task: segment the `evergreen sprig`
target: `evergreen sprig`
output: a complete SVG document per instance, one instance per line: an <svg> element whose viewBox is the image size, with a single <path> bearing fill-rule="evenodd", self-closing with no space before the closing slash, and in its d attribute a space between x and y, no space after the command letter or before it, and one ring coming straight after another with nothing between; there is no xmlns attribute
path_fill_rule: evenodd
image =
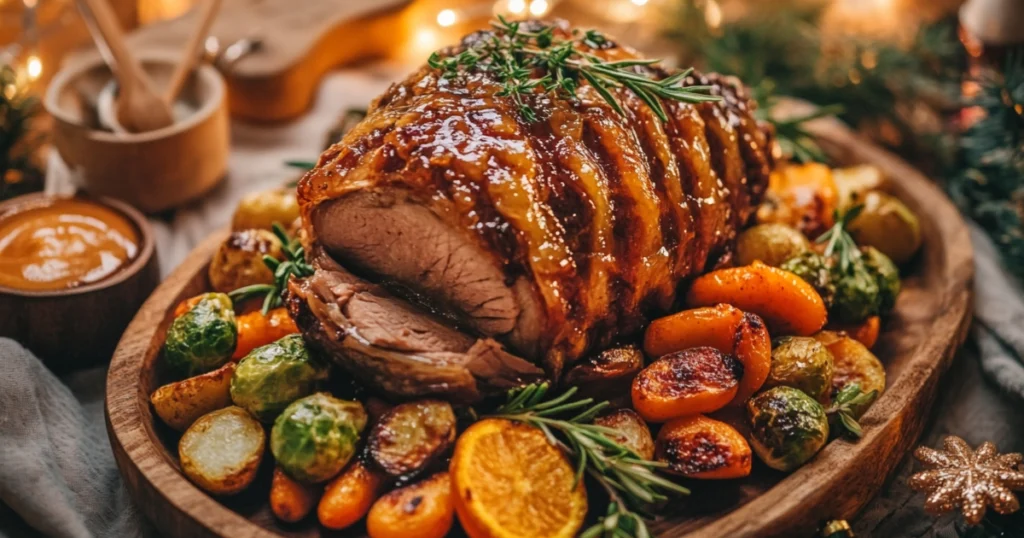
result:
<svg viewBox="0 0 1024 538"><path fill-rule="evenodd" d="M719 96L709 95L710 86L684 86L684 81L693 69L684 70L661 80L641 68L659 63L656 59L607 61L585 49L600 49L608 40L594 29L584 32L574 31L568 40L555 35L556 26L552 24L542 25L536 30L529 30L520 22L507 20L499 15L497 21L492 21L493 34L455 55L444 57L435 52L428 60L428 65L441 71L444 78L455 78L466 72L485 72L494 76L503 86L497 95L510 97L525 120L532 123L538 119L533 107L524 98L539 91L568 98L575 98L577 87L586 80L616 112L623 114L622 106L611 90L622 87L638 97L664 122L668 118L660 99L694 103L720 100Z"/></svg>
<svg viewBox="0 0 1024 538"><path fill-rule="evenodd" d="M629 536L643 538L650 537L645 521L653 505L666 501L673 494L688 494L690 490L656 474L656 470L665 464L644 459L628 448L613 440L616 430L590 423L607 406L608 402L595 403L592 398L573 399L576 392L575 386L557 396L549 397L549 384L543 383L530 385L508 392L506 403L489 416L525 423L541 430L552 444L560 448L576 464L576 483L586 475L595 480L609 495L610 503L606 512L599 522L582 533L580 538L613 537Z"/></svg>
<svg viewBox="0 0 1024 538"><path fill-rule="evenodd" d="M797 162L804 163L813 162L828 163L829 159L819 146L812 135L806 130L805 123L824 117L839 115L844 111L843 107L837 104L820 107L806 114L784 119L780 119L767 112L773 107L773 99L768 97L763 108L759 108L757 112L759 117L769 122L774 126L776 138L784 155Z"/></svg>
<svg viewBox="0 0 1024 538"><path fill-rule="evenodd" d="M836 395L832 405L826 410L826 414L835 417L846 432L856 438L860 438L863 434L862 429L855 416L858 409L864 409L871 405L878 396L878 391L862 392L858 383L850 383L843 387Z"/></svg>
<svg viewBox="0 0 1024 538"><path fill-rule="evenodd" d="M2 65L0 69L0 200L41 188L43 174L36 162L35 153L43 141L43 135L35 130L31 125L40 112L39 99L28 93L21 82L15 69L9 65Z"/></svg>
<svg viewBox="0 0 1024 538"><path fill-rule="evenodd" d="M276 221L273 225L273 232L281 242L284 260L280 260L268 255L263 255L263 261L269 269L273 272L274 280L273 284L255 284L237 289L229 293L229 297L236 303L258 296L263 295L264 299L261 310L264 315L271 309L282 305L282 295L292 277L303 278L310 276L314 273L313 267L306 262L304 249L297 238L290 237L281 224Z"/></svg>

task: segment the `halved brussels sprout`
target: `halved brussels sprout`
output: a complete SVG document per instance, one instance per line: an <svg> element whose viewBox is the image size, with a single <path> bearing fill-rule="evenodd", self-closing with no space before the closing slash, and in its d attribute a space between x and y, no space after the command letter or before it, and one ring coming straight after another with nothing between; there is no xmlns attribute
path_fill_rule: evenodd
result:
<svg viewBox="0 0 1024 538"><path fill-rule="evenodd" d="M833 277L832 264L829 259L822 255L812 251L807 251L790 258L781 264L780 268L798 275L816 289L827 307L831 308L834 302L836 293L836 287Z"/></svg>
<svg viewBox="0 0 1024 538"><path fill-rule="evenodd" d="M235 404L245 409L263 422L272 422L290 403L313 392L318 381L326 379L329 373L328 367L310 356L300 335L294 334L280 339L273 343L254 349L239 362L231 381L231 399Z"/></svg>
<svg viewBox="0 0 1024 538"><path fill-rule="evenodd" d="M869 246L862 249L863 260L869 272L873 274L879 287L879 313L884 314L889 312L894 306L901 287L901 283L898 269L891 259L878 249Z"/></svg>
<svg viewBox="0 0 1024 538"><path fill-rule="evenodd" d="M810 249L810 243L802 233L794 228L783 224L775 223L768 223L754 226L741 233L737 239L735 250L735 260L737 265L748 265L758 260L773 267L778 267L785 261Z"/></svg>
<svg viewBox="0 0 1024 538"><path fill-rule="evenodd" d="M786 386L799 389L819 402L824 403L828 401L832 388L832 382L834 367L834 358L825 345L811 337L782 337L772 351L770 374L764 385L765 387Z"/></svg>
<svg viewBox="0 0 1024 538"><path fill-rule="evenodd" d="M778 386L757 395L748 402L747 409L752 428L751 445L758 457L771 468L783 471L791 471L808 461L826 444L829 434L829 422L824 408L816 401L802 391L790 387Z"/></svg>
<svg viewBox="0 0 1024 538"><path fill-rule="evenodd" d="M237 326L232 302L226 293L207 293L200 296L189 309L175 319L168 330L163 349L163 356L169 367L181 375L189 377L216 369L226 363L230 358L235 348L237 337Z"/></svg>
<svg viewBox="0 0 1024 538"><path fill-rule="evenodd" d="M278 416L271 431L271 450L279 466L291 477L302 482L311 484L325 481L336 475L348 462L354 453L362 431L366 425L367 415L361 403L334 398L326 393L316 393L293 402Z"/></svg>

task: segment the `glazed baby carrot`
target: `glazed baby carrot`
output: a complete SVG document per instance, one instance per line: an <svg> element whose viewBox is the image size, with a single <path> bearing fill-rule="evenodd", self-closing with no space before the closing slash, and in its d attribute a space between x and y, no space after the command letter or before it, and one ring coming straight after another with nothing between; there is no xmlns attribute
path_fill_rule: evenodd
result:
<svg viewBox="0 0 1024 538"><path fill-rule="evenodd" d="M766 321L775 336L792 335L808 336L820 330L826 322L827 313L823 300L812 286L793 273L769 266L759 262L746 266L717 270L695 279L687 295L687 303L691 306L710 306L722 303L729 304L743 311L757 314Z"/></svg>
<svg viewBox="0 0 1024 538"><path fill-rule="evenodd" d="M362 462L356 461L327 485L317 509L318 519L323 526L329 529L339 530L353 525L365 516L378 496L383 483L383 476L367 468Z"/></svg>
<svg viewBox="0 0 1024 538"><path fill-rule="evenodd" d="M318 494L317 487L299 483L288 476L279 467L275 467L269 497L271 509L277 518L286 522L296 522L306 517L310 512L316 503Z"/></svg>
<svg viewBox="0 0 1024 538"><path fill-rule="evenodd" d="M710 347L697 347L666 355L652 363L639 373L633 382L631 393L633 408L648 422L663 422L677 417L714 411L727 405L736 396L743 366L733 357Z"/></svg>
<svg viewBox="0 0 1024 538"><path fill-rule="evenodd" d="M287 335L300 332L285 307L270 310L265 316L259 311L250 312L237 317L238 334L236 348L232 360L238 360L244 357L255 348L272 343Z"/></svg>
<svg viewBox="0 0 1024 538"><path fill-rule="evenodd" d="M651 323L645 334L644 349L650 357L658 357L673 352L694 347L709 346L735 356L743 365L743 373L734 403L742 403L761 387L769 373L771 365L771 344L769 335L764 323L758 315L746 313L730 305L720 304L715 306L691 309L658 319Z"/></svg>
<svg viewBox="0 0 1024 538"><path fill-rule="evenodd" d="M447 535L452 526L454 518L454 505L451 498L451 481L448 472L440 472L422 481L387 493L374 503L367 517L367 531L370 538L442 538Z"/></svg>

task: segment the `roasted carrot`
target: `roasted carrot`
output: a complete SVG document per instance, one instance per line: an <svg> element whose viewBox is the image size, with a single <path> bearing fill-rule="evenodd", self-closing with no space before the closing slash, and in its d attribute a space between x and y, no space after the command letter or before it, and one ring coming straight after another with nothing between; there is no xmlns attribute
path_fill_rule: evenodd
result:
<svg viewBox="0 0 1024 538"><path fill-rule="evenodd" d="M764 323L757 315L744 312L730 305L721 304L714 306L687 310L655 320L647 329L644 340L644 351L654 358L668 353L694 347L709 346L735 356L743 365L743 373L734 403L741 403L747 399L763 385L769 373L771 365L771 344L769 335Z"/></svg>
<svg viewBox="0 0 1024 538"><path fill-rule="evenodd" d="M351 526L365 516L379 495L384 480L382 475L368 468L360 461L352 464L336 478L329 482L319 503L317 510L318 519L324 527L337 530Z"/></svg>
<svg viewBox="0 0 1024 538"><path fill-rule="evenodd" d="M633 382L631 393L633 408L648 422L663 422L677 417L714 411L728 405L737 393L743 366L734 358L712 347L697 347L666 355L652 363L639 373Z"/></svg>
<svg viewBox="0 0 1024 538"><path fill-rule="evenodd" d="M454 518L454 506L451 496L451 480L448 472L440 472L422 481L387 493L374 503L367 517L367 532L370 538L442 538L447 535L452 526Z"/></svg>
<svg viewBox="0 0 1024 538"><path fill-rule="evenodd" d="M319 492L315 486L309 486L298 482L291 478L278 467L275 467L269 497L271 509L277 518L286 522L296 522L304 518L309 514L316 503Z"/></svg>
<svg viewBox="0 0 1024 538"><path fill-rule="evenodd" d="M255 348L272 343L287 335L300 332L285 307L270 310L265 316L259 311L243 314L237 317L238 334L236 348L232 360L239 360L244 357Z"/></svg>
<svg viewBox="0 0 1024 538"><path fill-rule="evenodd" d="M793 335L808 336L820 330L826 322L827 313L823 300L813 287L795 274L754 261L751 265L714 271L694 280L687 295L687 303L691 306L711 306L722 303L729 304L746 312L757 314L766 321L774 336Z"/></svg>
<svg viewBox="0 0 1024 538"><path fill-rule="evenodd" d="M833 331L844 332L852 338L858 341L870 349L875 345L880 334L880 318L877 316L872 316L858 324L846 325L848 324L829 324L828 328Z"/></svg>
<svg viewBox="0 0 1024 538"><path fill-rule="evenodd" d="M751 473L752 455L750 446L741 434L734 428L723 422L700 415L676 418L665 424L661 429L655 443L655 459L666 464L668 471L688 477L700 479L728 479L744 477Z"/></svg>

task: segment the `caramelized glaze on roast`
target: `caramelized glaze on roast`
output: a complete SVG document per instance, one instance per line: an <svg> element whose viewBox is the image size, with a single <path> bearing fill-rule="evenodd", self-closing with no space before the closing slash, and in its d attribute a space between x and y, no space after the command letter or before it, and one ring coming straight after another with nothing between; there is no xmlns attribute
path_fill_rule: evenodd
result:
<svg viewBox="0 0 1024 538"><path fill-rule="evenodd" d="M692 74L684 83L710 85L722 101L697 105L662 101L670 120L663 122L631 92L614 90L626 112L618 115L588 84L581 85L574 100L540 93L526 98L540 120L528 123L490 75L476 72L449 79L426 66L402 82L393 85L373 103L365 120L325 153L299 184L299 198L308 240L360 275L406 290L415 300L470 330L500 340L518 354L542 364L556 378L566 364L640 330L652 316L665 312L675 299L677 284L715 264L728 252L737 230L748 221L766 186L770 163L767 137L752 115L755 106L738 83L715 75ZM637 52L610 42L594 53L607 59L636 58ZM478 32L443 54L455 54L487 34ZM665 77L661 70L649 70L654 77Z"/></svg>

